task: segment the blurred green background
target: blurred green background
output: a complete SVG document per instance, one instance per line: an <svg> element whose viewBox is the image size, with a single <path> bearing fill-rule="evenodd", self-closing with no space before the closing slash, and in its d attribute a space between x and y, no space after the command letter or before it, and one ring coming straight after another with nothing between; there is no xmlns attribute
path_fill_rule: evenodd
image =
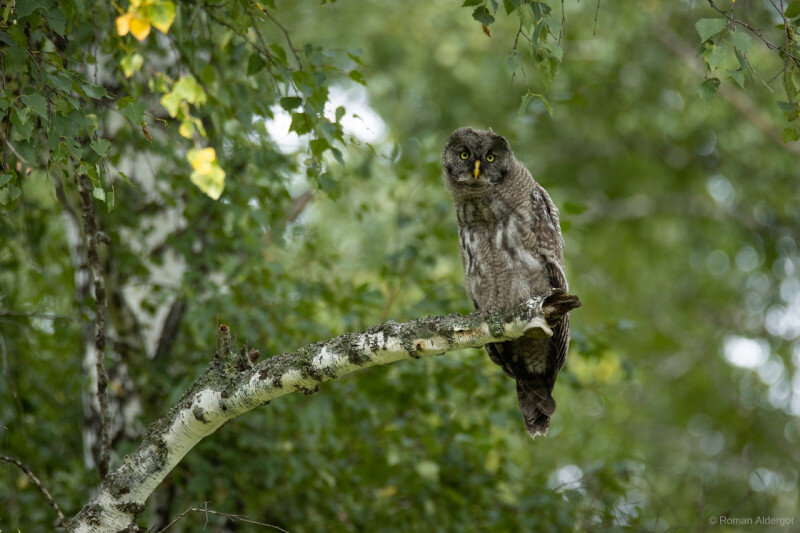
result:
<svg viewBox="0 0 800 533"><path fill-rule="evenodd" d="M800 461L800 189L797 141L782 142L785 118L776 102L786 99L781 58L754 37L746 58L757 74L741 69L732 47L703 48L695 25L700 18L721 17L704 2L550 2L550 33L528 42L539 24L520 26L529 3L477 4L495 19L486 30L460 2L182 2L166 35L154 29L142 42L115 29L116 7L98 1L40 1L3 7L3 182L0 227L0 452L18 457L36 472L68 515L77 512L98 482L91 451L91 373L86 363L94 305L79 252L77 174L91 176L100 228L110 239L100 248L109 300L108 372L115 420L112 467L137 446L145 427L171 407L212 357L217 320L266 356L378 323L471 310L462 283L454 214L441 178L440 155L444 141L457 126L491 127L503 135L560 208L570 289L584 302L572 315L573 344L555 391L559 407L547 438L532 441L523 429L511 381L481 351L471 350L359 372L322 387L314 396L290 395L227 424L189 453L152 496L139 525L160 528L191 505L243 515L293 531L558 531L738 529L710 524L711 517L779 517L798 522L798 465ZM0 463L0 529L32 531L53 526L53 512L19 469ZM217 201L192 184L186 150L213 147L226 183ZM779 40L776 14L769 2L739 2L735 14ZM723 81L715 97L697 91L705 78L703 50ZM219 517L208 517L211 531L256 528ZM207 517L192 513L171 529L198 530ZM175 87L187 77L200 86L178 95ZM181 103L173 115L162 99L170 94Z"/></svg>

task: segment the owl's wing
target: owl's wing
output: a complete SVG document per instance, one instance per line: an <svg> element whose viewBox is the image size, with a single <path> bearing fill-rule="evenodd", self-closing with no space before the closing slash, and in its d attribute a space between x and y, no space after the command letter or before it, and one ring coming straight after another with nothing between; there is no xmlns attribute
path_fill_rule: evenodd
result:
<svg viewBox="0 0 800 533"><path fill-rule="evenodd" d="M563 265L563 251L564 243L561 232L558 211L545 189L536 183L534 188L532 204L534 208L533 229L537 239L537 247L546 264L546 269L551 287L567 291L568 287ZM553 339L556 364L555 368L557 373L564 365L569 342L569 320L568 315L564 315L563 320L553 328Z"/></svg>

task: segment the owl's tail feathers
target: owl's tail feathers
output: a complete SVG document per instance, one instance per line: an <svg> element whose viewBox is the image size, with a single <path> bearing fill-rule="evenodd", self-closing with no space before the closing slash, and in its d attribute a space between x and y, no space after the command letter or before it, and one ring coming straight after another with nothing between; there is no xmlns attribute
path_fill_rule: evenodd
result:
<svg viewBox="0 0 800 533"><path fill-rule="evenodd" d="M543 376L539 379L517 381L516 387L519 406L522 413L526 428L532 438L538 435L546 435L549 427L550 417L555 411L556 403L551 394L551 390Z"/></svg>

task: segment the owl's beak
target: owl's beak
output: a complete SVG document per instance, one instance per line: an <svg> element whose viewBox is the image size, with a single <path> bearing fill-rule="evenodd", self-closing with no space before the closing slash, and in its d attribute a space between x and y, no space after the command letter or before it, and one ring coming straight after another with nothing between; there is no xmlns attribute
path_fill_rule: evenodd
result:
<svg viewBox="0 0 800 533"><path fill-rule="evenodd" d="M480 172L480 160L476 160L475 163L474 172L474 176L477 181L478 176Z"/></svg>

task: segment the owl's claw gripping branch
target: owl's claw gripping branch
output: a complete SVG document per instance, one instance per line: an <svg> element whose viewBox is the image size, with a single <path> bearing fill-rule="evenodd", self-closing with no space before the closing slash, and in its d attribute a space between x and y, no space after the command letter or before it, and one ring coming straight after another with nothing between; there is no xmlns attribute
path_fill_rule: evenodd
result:
<svg viewBox="0 0 800 533"><path fill-rule="evenodd" d="M233 345L231 327L220 324L215 354L208 367L165 416L151 424L139 448L123 460L105 479L96 497L66 524L65 531L120 531L134 523L150 494L191 449L204 438L212 434L227 421L277 398L296 391L314 391L319 384L367 367L392 363L402 359L414 359L466 348L479 348L491 343L505 342L524 336L526 325L536 320L543 323L580 304L575 296L555 295L543 300L549 304L545 311L542 299L536 298L500 313L437 316L401 323L390 321L359 333L352 333L304 347L293 352L257 360L258 352L243 346L238 352Z"/></svg>
<svg viewBox="0 0 800 533"><path fill-rule="evenodd" d="M542 307L543 312L548 324L554 324L561 320L564 315L571 310L583 306L578 297L579 296L567 294L561 289L553 289L552 294L543 300Z"/></svg>

